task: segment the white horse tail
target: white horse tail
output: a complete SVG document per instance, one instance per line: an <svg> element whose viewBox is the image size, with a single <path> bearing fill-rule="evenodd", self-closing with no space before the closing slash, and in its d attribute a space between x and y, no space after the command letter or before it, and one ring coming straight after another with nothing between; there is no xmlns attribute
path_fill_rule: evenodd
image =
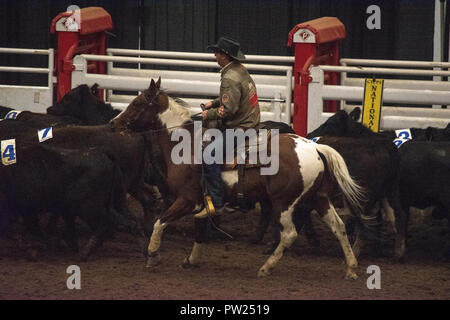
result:
<svg viewBox="0 0 450 320"><path fill-rule="evenodd" d="M340 154L334 149L327 145L321 144L317 144L316 148L325 159L326 161L326 165L330 174L334 177L350 206L357 210L358 215L362 215L362 210L363 206L362 202L364 202L365 198L365 192L363 188L350 176L347 166L344 160Z"/></svg>

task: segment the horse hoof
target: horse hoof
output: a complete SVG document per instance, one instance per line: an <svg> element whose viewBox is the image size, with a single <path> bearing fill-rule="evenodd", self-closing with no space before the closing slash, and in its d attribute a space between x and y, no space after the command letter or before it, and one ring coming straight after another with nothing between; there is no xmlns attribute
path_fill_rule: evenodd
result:
<svg viewBox="0 0 450 320"><path fill-rule="evenodd" d="M260 278L269 276L270 274L269 270L268 270L261 268L258 272L257 276Z"/></svg>
<svg viewBox="0 0 450 320"><path fill-rule="evenodd" d="M350 270L348 270L345 277L346 280L356 280L358 277L356 273Z"/></svg>
<svg viewBox="0 0 450 320"><path fill-rule="evenodd" d="M158 252L157 254L153 255L149 255L147 261L146 268L150 269L155 267L161 264L161 258Z"/></svg>
<svg viewBox="0 0 450 320"><path fill-rule="evenodd" d="M183 262L180 266L182 269L190 269L197 268L200 266L190 263L192 262L190 262L188 257L186 257Z"/></svg>

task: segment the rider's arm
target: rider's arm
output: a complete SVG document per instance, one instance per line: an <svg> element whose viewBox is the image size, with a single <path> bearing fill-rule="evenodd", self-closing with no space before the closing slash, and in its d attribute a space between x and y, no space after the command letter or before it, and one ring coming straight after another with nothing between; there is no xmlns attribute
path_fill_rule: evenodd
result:
<svg viewBox="0 0 450 320"><path fill-rule="evenodd" d="M224 78L221 83L220 92L220 103L226 107L224 116L220 116L217 109L210 109L207 114L207 119L211 120L221 118L226 118L231 117L231 119L238 109L241 96L240 84L230 79Z"/></svg>

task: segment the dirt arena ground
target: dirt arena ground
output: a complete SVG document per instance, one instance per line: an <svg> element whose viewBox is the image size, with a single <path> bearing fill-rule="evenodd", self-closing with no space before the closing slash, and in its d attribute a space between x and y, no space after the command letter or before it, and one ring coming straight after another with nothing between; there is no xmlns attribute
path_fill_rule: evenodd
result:
<svg viewBox="0 0 450 320"><path fill-rule="evenodd" d="M222 218L221 226L235 235L235 240L228 240L216 233L211 239L201 267L192 269L181 269L180 264L190 251L193 241L193 217L185 217L168 229L164 236L161 251L163 262L156 270L150 272L144 268L145 260L139 251L135 238L129 234L118 233L86 262L80 262L77 255L68 251L55 252L47 250L42 251L37 262L28 262L12 241L0 240L0 299L138 299L241 300L368 299L450 299L450 263L440 260L444 245L449 237L446 220L435 220L429 215L413 212L409 232L407 258L405 263L393 263L390 258L392 251L392 237L386 237L382 242L383 254L376 256L368 252L360 257L357 281L344 280L343 255L337 240L315 215L313 221L321 243L319 248L310 247L302 233L286 253L271 275L266 278L259 278L255 275L268 256L263 253L271 236L267 232L264 245L252 245L249 240L254 231L258 216L256 212L234 213ZM78 265L81 269L81 290L67 290L66 282L69 275L65 271L69 265ZM378 265L381 271L381 289L368 290L366 283L369 276L366 272L368 265Z"/></svg>

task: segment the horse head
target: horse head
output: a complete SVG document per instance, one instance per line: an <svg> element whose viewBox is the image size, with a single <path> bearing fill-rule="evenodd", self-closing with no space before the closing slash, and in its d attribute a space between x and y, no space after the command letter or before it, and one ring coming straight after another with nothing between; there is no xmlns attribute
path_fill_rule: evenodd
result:
<svg viewBox="0 0 450 320"><path fill-rule="evenodd" d="M131 102L127 108L117 117L110 121L111 126L113 130L123 131L128 129L134 131L158 130L164 128L170 129L173 127L180 126L187 121L190 121L190 115L188 110L167 95L167 93L160 89L161 77L155 82L152 78L149 88L145 90Z"/></svg>

